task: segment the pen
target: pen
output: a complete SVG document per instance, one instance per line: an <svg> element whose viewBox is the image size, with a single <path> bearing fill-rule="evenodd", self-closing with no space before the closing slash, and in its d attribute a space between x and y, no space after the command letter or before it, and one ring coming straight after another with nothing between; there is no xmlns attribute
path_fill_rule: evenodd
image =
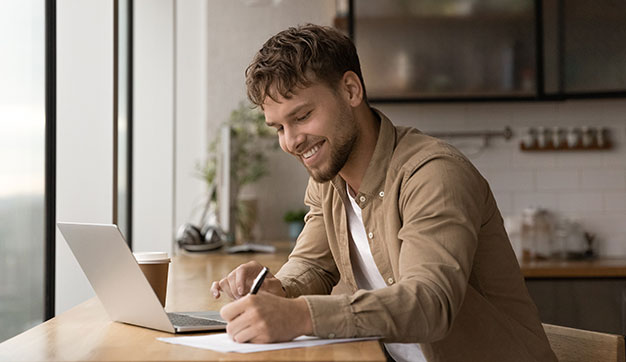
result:
<svg viewBox="0 0 626 362"><path fill-rule="evenodd" d="M261 286L268 272L268 268L267 267L263 267L263 268L254 281L251 288L250 294L257 294L257 293Z"/></svg>

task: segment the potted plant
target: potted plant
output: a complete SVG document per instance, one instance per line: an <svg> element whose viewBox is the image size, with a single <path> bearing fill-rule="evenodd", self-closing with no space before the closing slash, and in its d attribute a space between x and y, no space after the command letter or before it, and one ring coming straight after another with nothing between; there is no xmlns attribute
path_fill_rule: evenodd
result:
<svg viewBox="0 0 626 362"><path fill-rule="evenodd" d="M299 209L295 210L290 210L286 212L283 219L288 225L288 232L290 240L293 242L297 239L302 230L304 226L304 219L307 211L303 209Z"/></svg>
<svg viewBox="0 0 626 362"><path fill-rule="evenodd" d="M235 215L236 223L241 239L246 243L253 239L252 232L257 214L255 200L241 200L240 190L247 184L251 184L268 174L267 159L267 153L279 147L275 135L265 123L265 118L262 112L241 101L238 107L231 112L229 120L224 124L230 126L231 144L231 189L237 200ZM205 163L197 165L199 176L205 180L210 189L216 182L218 163L218 154L220 139L216 136L209 146L209 154Z"/></svg>

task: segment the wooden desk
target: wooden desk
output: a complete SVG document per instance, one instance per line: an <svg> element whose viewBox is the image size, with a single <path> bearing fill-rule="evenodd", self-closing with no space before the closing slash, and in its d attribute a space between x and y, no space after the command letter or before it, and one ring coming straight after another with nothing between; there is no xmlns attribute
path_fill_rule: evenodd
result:
<svg viewBox="0 0 626 362"><path fill-rule="evenodd" d="M220 360L281 361L326 361L331 360L354 361L386 361L378 341L358 342L248 354L222 353L159 342L156 337L172 337L167 333L110 321L98 298L93 298L50 320L0 344L0 361L83 361L87 360L110 361ZM249 254L227 255L219 253L194 255L181 255L174 257L171 265L166 306L167 311L193 311L217 309L227 303L227 299L214 300L209 291L211 282L224 276L239 264L252 260L256 260L269 267L272 272L276 272L286 259L288 250L286 245L280 245L277 254Z"/></svg>

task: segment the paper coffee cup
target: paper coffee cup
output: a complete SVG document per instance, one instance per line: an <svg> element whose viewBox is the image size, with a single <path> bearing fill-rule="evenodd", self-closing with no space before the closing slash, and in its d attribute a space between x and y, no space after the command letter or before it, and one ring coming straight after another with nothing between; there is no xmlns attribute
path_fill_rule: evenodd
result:
<svg viewBox="0 0 626 362"><path fill-rule="evenodd" d="M141 252L139 253L133 253L135 258L146 278L152 287L162 305L165 306L167 288L168 272L170 260L166 252Z"/></svg>

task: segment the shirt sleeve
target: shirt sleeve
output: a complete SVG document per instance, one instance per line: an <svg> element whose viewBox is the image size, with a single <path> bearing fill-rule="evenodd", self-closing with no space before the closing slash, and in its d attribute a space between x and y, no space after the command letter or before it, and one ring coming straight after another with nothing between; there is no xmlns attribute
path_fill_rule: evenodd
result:
<svg viewBox="0 0 626 362"><path fill-rule="evenodd" d="M431 158L404 175L398 199L398 210L402 223L397 240L400 244L398 283L373 291L358 290L354 295L305 296L311 312L315 334L321 337L383 336L385 342L428 343L442 339L450 330L463 301L472 267L485 201L486 182L468 162L454 155Z"/></svg>
<svg viewBox="0 0 626 362"><path fill-rule="evenodd" d="M288 296L293 298L301 295L316 294L330 294L333 288L338 282L340 277L338 269L334 261L328 243L321 203L318 183L309 179L304 202L310 209L305 218L305 225L287 262L280 269L276 276L281 282Z"/></svg>

